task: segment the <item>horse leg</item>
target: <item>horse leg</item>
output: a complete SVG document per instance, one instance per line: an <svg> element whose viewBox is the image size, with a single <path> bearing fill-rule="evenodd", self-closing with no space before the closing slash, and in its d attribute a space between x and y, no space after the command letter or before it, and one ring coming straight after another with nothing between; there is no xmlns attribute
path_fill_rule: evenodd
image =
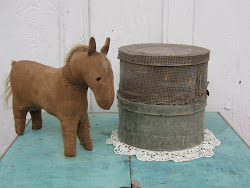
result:
<svg viewBox="0 0 250 188"><path fill-rule="evenodd" d="M30 111L30 112L32 119L32 129L37 130L37 129L41 129L42 127L42 122L41 109L34 111Z"/></svg>
<svg viewBox="0 0 250 188"><path fill-rule="evenodd" d="M15 125L15 130L18 135L22 135L24 131L25 127L26 117L27 112L22 111L17 109L13 106L13 110Z"/></svg>
<svg viewBox="0 0 250 188"><path fill-rule="evenodd" d="M61 127L63 139L64 145L64 155L68 157L74 157L76 153L76 140L77 130L78 122L80 121L70 120L60 120Z"/></svg>
<svg viewBox="0 0 250 188"><path fill-rule="evenodd" d="M27 111L24 110L24 106L20 100L18 100L18 99L14 94L13 96L12 103L13 109L12 107L13 111L14 118L15 124L15 128L16 134L21 135L24 133L25 126L26 120Z"/></svg>
<svg viewBox="0 0 250 188"><path fill-rule="evenodd" d="M93 148L92 141L90 135L90 127L88 118L88 114L86 113L85 112L81 119L78 126L77 134L80 141L80 144L87 150L92 150Z"/></svg>

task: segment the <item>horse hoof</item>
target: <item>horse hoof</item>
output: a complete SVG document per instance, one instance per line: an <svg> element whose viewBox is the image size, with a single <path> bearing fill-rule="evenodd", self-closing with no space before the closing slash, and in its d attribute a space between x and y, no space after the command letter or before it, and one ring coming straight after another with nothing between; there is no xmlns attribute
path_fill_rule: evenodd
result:
<svg viewBox="0 0 250 188"><path fill-rule="evenodd" d="M91 143L84 143L86 144L81 144L85 149L86 150L93 150L93 144Z"/></svg>
<svg viewBox="0 0 250 188"><path fill-rule="evenodd" d="M19 136L23 135L24 131L22 130L16 130L16 134L20 135Z"/></svg>
<svg viewBox="0 0 250 188"><path fill-rule="evenodd" d="M67 157L75 157L76 153L64 152L64 155Z"/></svg>
<svg viewBox="0 0 250 188"><path fill-rule="evenodd" d="M34 130L38 130L42 128L42 126L32 126L33 131Z"/></svg>

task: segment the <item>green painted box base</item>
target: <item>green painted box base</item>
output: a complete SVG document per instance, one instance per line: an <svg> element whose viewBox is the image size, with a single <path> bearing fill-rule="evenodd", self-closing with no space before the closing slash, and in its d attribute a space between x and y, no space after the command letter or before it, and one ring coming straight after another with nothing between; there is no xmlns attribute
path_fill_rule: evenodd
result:
<svg viewBox="0 0 250 188"><path fill-rule="evenodd" d="M118 135L120 140L125 143L139 148L156 151L172 151L190 148L200 144L204 139L204 118L206 102L186 105L154 105L132 102L118 96L119 112L119 120Z"/></svg>

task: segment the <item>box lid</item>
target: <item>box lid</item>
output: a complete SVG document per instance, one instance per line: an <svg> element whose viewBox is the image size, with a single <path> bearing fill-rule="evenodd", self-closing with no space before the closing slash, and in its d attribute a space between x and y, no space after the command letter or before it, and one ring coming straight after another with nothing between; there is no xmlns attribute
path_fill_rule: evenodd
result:
<svg viewBox="0 0 250 188"><path fill-rule="evenodd" d="M156 66L173 66L194 65L203 63L207 63L209 59L210 50L200 47L188 45L178 44L166 44L148 43L143 44L135 44L131 45L123 46L119 48L118 58L123 61L131 63L138 64Z"/></svg>

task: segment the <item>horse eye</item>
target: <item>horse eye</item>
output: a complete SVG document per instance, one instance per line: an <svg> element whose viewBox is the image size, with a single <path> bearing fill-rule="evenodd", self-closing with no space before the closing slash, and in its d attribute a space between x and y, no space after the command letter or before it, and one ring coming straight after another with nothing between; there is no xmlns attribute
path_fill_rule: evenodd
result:
<svg viewBox="0 0 250 188"><path fill-rule="evenodd" d="M100 81L101 79L101 77L99 77L95 80Z"/></svg>

